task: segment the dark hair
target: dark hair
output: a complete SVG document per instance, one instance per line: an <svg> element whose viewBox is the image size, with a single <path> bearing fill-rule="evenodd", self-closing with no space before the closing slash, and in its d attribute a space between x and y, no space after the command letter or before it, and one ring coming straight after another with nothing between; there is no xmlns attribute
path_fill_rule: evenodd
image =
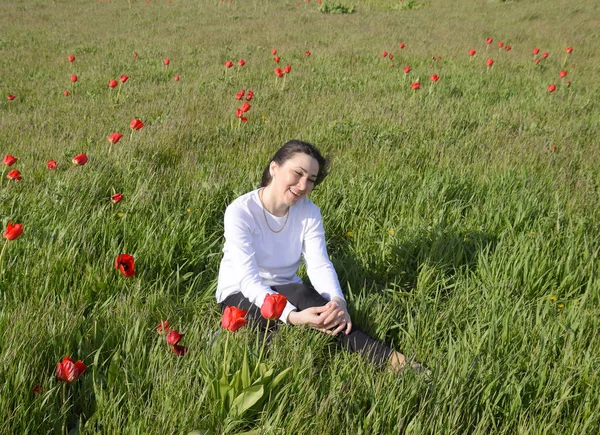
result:
<svg viewBox="0 0 600 435"><path fill-rule="evenodd" d="M283 165L288 160L298 153L304 153L316 159L319 165L318 173L314 185L316 186L322 182L327 175L329 163L327 159L323 157L319 150L310 143L297 140L291 140L282 146L271 159L264 170L260 187L265 187L269 185L272 179L270 172L270 163L275 162L279 165Z"/></svg>

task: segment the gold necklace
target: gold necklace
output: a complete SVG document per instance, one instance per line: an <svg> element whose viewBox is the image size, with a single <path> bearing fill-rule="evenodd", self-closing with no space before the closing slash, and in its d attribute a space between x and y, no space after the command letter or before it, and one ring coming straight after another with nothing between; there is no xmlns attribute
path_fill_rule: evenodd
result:
<svg viewBox="0 0 600 435"><path fill-rule="evenodd" d="M269 229L274 233L280 233L285 227L289 218L290 211L289 208L286 217L286 219L283 225L280 229L276 231L272 228L271 227L268 221L265 209L266 209L263 202L262 195L264 188L259 191L259 199L261 203L263 210L263 215L266 223Z"/></svg>

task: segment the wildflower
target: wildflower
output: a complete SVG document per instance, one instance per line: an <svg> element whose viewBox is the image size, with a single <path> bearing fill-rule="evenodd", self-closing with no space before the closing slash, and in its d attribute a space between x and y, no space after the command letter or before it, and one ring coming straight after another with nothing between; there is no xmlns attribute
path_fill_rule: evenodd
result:
<svg viewBox="0 0 600 435"><path fill-rule="evenodd" d="M286 306L287 302L287 298L280 294L268 294L265 298L261 307L261 314L264 318L273 320L278 319L281 315Z"/></svg>
<svg viewBox="0 0 600 435"><path fill-rule="evenodd" d="M168 344L171 345L176 345L182 338L185 334L180 333L176 330L170 330L167 334L166 339Z"/></svg>
<svg viewBox="0 0 600 435"><path fill-rule="evenodd" d="M128 254L121 254L116 257L114 264L116 269L120 271L125 277L130 277L134 276L135 272L134 267L134 257Z"/></svg>
<svg viewBox="0 0 600 435"><path fill-rule="evenodd" d="M555 84L551 84L551 86L550 84L547 91L550 93L554 92L556 90L556 86Z"/></svg>
<svg viewBox="0 0 600 435"><path fill-rule="evenodd" d="M161 321L157 327L156 328L160 335L161 334L169 331L170 327L170 326L168 321Z"/></svg>
<svg viewBox="0 0 600 435"><path fill-rule="evenodd" d="M247 311L233 306L227 306L224 311L222 317L222 322L221 324L222 328L227 329L233 332L236 331L247 323L247 321L245 318Z"/></svg>
<svg viewBox="0 0 600 435"><path fill-rule="evenodd" d="M78 78L77 75L71 75L70 79L73 83L77 82Z"/></svg>
<svg viewBox="0 0 600 435"><path fill-rule="evenodd" d="M557 296L553 295L552 294L549 298L550 301L552 302L556 302L557 300Z"/></svg>
<svg viewBox="0 0 600 435"><path fill-rule="evenodd" d="M3 237L10 241L14 240L21 236L23 232L22 225L23 224L14 224L14 225L9 221L7 225L7 227L4 233L3 232Z"/></svg>
<svg viewBox="0 0 600 435"><path fill-rule="evenodd" d="M64 382L70 383L77 379L85 372L86 368L85 364L79 359L76 363L69 357L65 357L62 361L57 364L56 373L57 379Z"/></svg>
<svg viewBox="0 0 600 435"><path fill-rule="evenodd" d="M6 177L7 179L20 181L21 179L21 175L20 171L14 169L10 171L9 171Z"/></svg>
<svg viewBox="0 0 600 435"><path fill-rule="evenodd" d="M81 166L86 164L88 160L88 158L86 154L79 154L72 159L73 164L77 166Z"/></svg>
<svg viewBox="0 0 600 435"><path fill-rule="evenodd" d="M49 160L47 163L47 167L49 170L53 170L57 168L57 163L53 160Z"/></svg>
<svg viewBox="0 0 600 435"><path fill-rule="evenodd" d="M69 55L68 58L68 62L72 62L75 61L75 56L73 55Z"/></svg>
<svg viewBox="0 0 600 435"><path fill-rule="evenodd" d="M144 127L145 124L140 120L138 119L133 119L130 124L130 128L133 130L138 130Z"/></svg>
<svg viewBox="0 0 600 435"><path fill-rule="evenodd" d="M6 155L3 161L5 165L10 167L11 166L15 163L16 163L18 159L11 155Z"/></svg>
<svg viewBox="0 0 600 435"><path fill-rule="evenodd" d="M111 88L115 88L118 84L119 83L115 80L110 80L108 84L109 87Z"/></svg>
<svg viewBox="0 0 600 435"><path fill-rule="evenodd" d="M123 196L121 193L117 193L111 196L111 202L114 204L116 204L122 200Z"/></svg>
<svg viewBox="0 0 600 435"><path fill-rule="evenodd" d="M119 141L123 136L122 134L118 133L115 132L108 137L108 141L111 143L115 144L119 142Z"/></svg>
<svg viewBox="0 0 600 435"><path fill-rule="evenodd" d="M233 62L230 60L229 60L224 63L224 66L228 69L232 67L233 67Z"/></svg>

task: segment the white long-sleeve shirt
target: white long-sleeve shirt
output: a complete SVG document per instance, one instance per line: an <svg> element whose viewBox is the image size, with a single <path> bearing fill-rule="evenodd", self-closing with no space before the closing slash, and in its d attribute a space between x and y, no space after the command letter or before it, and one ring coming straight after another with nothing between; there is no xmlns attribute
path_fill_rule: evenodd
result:
<svg viewBox="0 0 600 435"><path fill-rule="evenodd" d="M227 207L224 219L224 230L225 242L223 250L224 254L220 266L216 297L218 302L225 300L229 295L240 292L255 305L261 307L266 295L277 293L269 287L293 283L302 283L301 279L296 275L303 255L312 286L328 301L334 296L344 299L336 273L327 252L321 214L319 208L307 198L302 199L288 209L289 216L277 217L263 209L257 189L239 197ZM297 308L289 302L279 319L287 323L288 314ZM281 232L275 233L270 229L265 220L265 215L274 231L278 231L287 222Z"/></svg>

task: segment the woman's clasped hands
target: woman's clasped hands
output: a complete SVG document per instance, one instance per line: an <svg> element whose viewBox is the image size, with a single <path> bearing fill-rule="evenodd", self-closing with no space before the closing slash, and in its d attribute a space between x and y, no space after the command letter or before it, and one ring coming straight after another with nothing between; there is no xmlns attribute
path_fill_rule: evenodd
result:
<svg viewBox="0 0 600 435"><path fill-rule="evenodd" d="M315 307L311 307L301 311L291 311L288 318L289 323L296 325L300 325L304 324L323 332L334 336L343 331L345 334L349 334L352 328L352 322L346 304L344 300L334 298L325 305Z"/></svg>

